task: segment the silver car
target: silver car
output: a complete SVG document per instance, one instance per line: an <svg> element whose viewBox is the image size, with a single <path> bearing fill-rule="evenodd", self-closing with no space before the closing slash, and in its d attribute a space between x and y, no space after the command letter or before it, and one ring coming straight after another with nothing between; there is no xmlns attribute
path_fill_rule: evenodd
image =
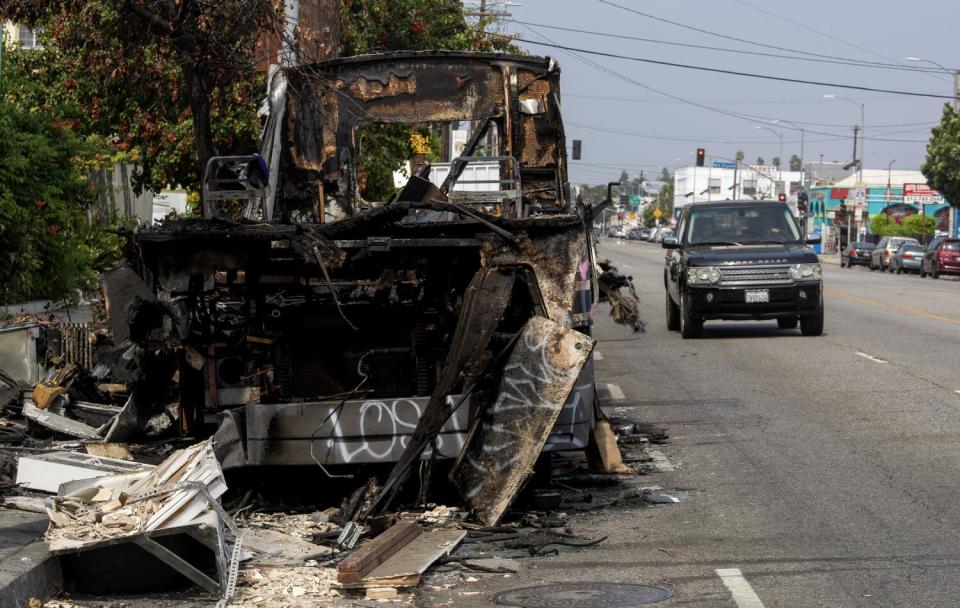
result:
<svg viewBox="0 0 960 608"><path fill-rule="evenodd" d="M869 270L885 270L889 267L891 259L900 247L905 244L919 245L918 239L907 237L883 237L871 254L871 259L869 265Z"/></svg>

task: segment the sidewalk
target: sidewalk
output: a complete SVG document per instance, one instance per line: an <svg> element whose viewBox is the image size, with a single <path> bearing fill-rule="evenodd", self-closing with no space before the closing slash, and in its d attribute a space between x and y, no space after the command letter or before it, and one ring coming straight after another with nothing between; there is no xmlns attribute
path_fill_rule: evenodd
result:
<svg viewBox="0 0 960 608"><path fill-rule="evenodd" d="M819 254L819 259L822 264L827 264L840 265L840 253L834 254Z"/></svg>
<svg viewBox="0 0 960 608"><path fill-rule="evenodd" d="M62 586L62 576L59 560L49 555L43 538L48 522L47 515L9 509L0 509L0 607L27 607L30 598L46 599Z"/></svg>

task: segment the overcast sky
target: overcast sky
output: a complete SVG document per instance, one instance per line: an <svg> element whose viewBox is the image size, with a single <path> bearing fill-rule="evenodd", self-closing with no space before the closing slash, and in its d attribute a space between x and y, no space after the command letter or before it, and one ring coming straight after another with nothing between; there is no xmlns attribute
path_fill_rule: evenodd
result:
<svg viewBox="0 0 960 608"><path fill-rule="evenodd" d="M753 126L764 124L783 134L784 161L801 151L799 131L769 122L774 119L804 123L806 130L805 161L849 161L852 156L852 127L860 121L859 103L865 104L865 168L884 168L895 158L895 169L919 169L930 127L939 121L944 100L745 78L587 55L581 57L655 90L704 106L763 118L736 118L674 100L586 64L562 50L523 44L531 53L552 55L562 67L563 113L569 139L583 139L583 161L570 163L572 182L602 183L619 177L621 167L633 174L645 170L647 177L658 174L661 166L691 165L695 148L706 147L708 160L730 158L743 149L747 162L779 156L780 144L776 134ZM650 15L732 37L798 51L860 61L932 67L929 63L904 62L904 57L919 56L951 68L960 66L960 48L955 31L960 20L960 0L916 0L907 4L890 0L812 0L774 3L763 0L611 0ZM533 27L541 35L561 45L658 60L792 78L897 90L952 95L952 76L727 53ZM514 0L523 6L510 6L504 29L532 41L544 39L510 19L545 25L772 54L810 56L751 45L686 29L604 4L599 0Z"/></svg>

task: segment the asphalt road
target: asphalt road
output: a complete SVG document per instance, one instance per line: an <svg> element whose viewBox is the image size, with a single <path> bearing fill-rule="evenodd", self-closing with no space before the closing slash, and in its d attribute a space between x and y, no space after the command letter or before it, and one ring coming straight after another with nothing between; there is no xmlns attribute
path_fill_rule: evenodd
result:
<svg viewBox="0 0 960 608"><path fill-rule="evenodd" d="M490 607L497 592L536 584L619 582L669 587L675 595L662 606L760 608L852 607L927 608L960 606L960 393L960 280L902 276L826 265L826 332L822 337L803 337L798 330L780 331L774 322L707 322L703 340L685 340L664 326L663 250L649 244L604 240L599 252L635 278L649 331L638 336L612 322L602 309L596 315L598 382L611 385L606 413L667 427L671 442L658 448L675 469L639 478L684 498L681 504L603 508L571 516L570 531L587 538L609 537L597 546L548 558L524 559L515 575L433 576L421 590L418 606ZM595 606L588 594L574 594L556 606Z"/></svg>
<svg viewBox="0 0 960 608"><path fill-rule="evenodd" d="M598 579L668 585L677 593L670 606L887 607L960 606L960 497L957 492L960 473L960 281L954 278L931 279L825 266L826 332L822 337L802 337L798 330L780 331L774 322L707 322L702 340L683 340L664 326L663 250L648 244L605 240L599 250L635 278L649 332L635 339L598 314L599 381L614 383L625 393L621 405L607 410L668 427L673 440L663 451L679 468L656 479L664 487L691 490L690 498L681 504L644 511L641 521L625 521L614 513L599 517L597 532L618 533L619 540L592 552L587 565L557 563L558 568L594 568ZM731 583L737 598L716 572L739 568L744 580Z"/></svg>

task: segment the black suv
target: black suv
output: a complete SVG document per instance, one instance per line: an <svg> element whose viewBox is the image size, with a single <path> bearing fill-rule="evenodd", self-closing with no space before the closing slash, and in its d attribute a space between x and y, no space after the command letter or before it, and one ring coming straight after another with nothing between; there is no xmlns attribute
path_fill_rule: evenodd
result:
<svg viewBox="0 0 960 608"><path fill-rule="evenodd" d="M794 329L799 322L803 335L813 336L822 334L824 319L821 268L817 256L806 244L819 241L807 239L785 203L773 201L728 201L690 204L681 213L675 238L664 239L662 245L667 251L665 273L667 326L671 330L679 330L684 338L696 338L702 335L704 321L713 319L736 320L777 319L780 329Z"/></svg>

